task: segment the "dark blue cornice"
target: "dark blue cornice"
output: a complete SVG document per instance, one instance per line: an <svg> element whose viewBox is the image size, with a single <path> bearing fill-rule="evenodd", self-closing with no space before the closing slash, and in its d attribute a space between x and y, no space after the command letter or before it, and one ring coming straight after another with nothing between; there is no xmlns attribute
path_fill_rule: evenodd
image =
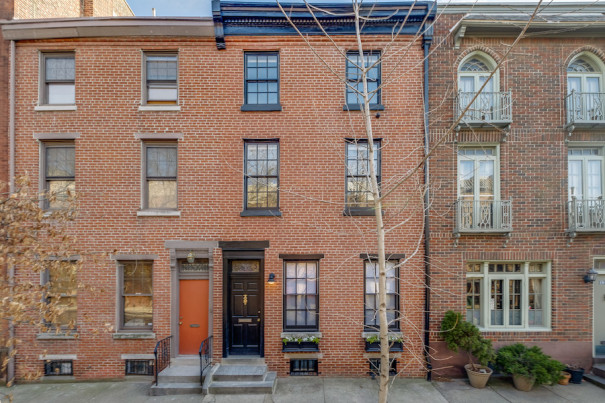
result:
<svg viewBox="0 0 605 403"><path fill-rule="evenodd" d="M218 48L224 48L224 36L256 35L261 36L284 35L293 35L297 33L289 23L278 6L276 1L229 1L213 0L213 14ZM375 18L386 18L383 20L366 22L362 32L367 35L391 34L394 24L403 22L407 18L406 24L400 33L404 35L412 35L427 27L422 26L424 21L431 22L435 17L437 5L434 0L426 1L389 1L369 3L363 8L362 12ZM321 23L325 31L331 35L350 35L355 33L354 19L352 15L352 6L350 2L310 2L315 6L324 10L314 12L315 16ZM323 34L304 3L300 1L286 1L280 3L297 27L303 34L318 35Z"/></svg>

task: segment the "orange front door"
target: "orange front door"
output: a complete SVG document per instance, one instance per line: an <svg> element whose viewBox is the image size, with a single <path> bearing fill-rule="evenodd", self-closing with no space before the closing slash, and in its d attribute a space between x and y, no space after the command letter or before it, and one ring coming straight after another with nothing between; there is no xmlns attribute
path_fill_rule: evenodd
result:
<svg viewBox="0 0 605 403"><path fill-rule="evenodd" d="M208 314L209 292L209 280L180 280L179 326L179 354L197 354L201 343L204 339L208 337Z"/></svg>

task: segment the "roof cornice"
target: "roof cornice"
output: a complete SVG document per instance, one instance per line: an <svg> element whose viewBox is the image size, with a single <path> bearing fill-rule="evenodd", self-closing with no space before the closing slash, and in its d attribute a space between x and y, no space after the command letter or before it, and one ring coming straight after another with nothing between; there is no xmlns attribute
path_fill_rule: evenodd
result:
<svg viewBox="0 0 605 403"><path fill-rule="evenodd" d="M453 14L480 13L493 13L497 14L508 13L515 13L532 14L538 3L536 0L530 1L514 2L499 1L474 1L476 0L450 2L447 0L438 1L437 14ZM594 13L605 13L605 3L595 4L595 0L587 1L583 0L575 1L564 1L553 3L544 1L541 7L542 12L555 13L583 13L587 12Z"/></svg>
<svg viewBox="0 0 605 403"><path fill-rule="evenodd" d="M214 37L214 27L212 18L167 17L109 17L107 18L82 18L60 19L0 21L4 39L9 40L53 39L66 38L111 37L128 36L167 36Z"/></svg>

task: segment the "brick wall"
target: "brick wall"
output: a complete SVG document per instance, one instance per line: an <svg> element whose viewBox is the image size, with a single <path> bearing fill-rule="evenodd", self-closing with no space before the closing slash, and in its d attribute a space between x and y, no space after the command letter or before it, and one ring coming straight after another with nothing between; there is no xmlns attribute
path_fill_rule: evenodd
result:
<svg viewBox="0 0 605 403"><path fill-rule="evenodd" d="M592 286L584 283L581 278L593 264L592 259L602 253L603 235L579 235L570 245L565 230L567 226L567 140L605 142L604 131L585 132L577 131L570 138L564 129L565 121L566 68L569 58L579 49L589 47L601 53L605 48L605 40L586 38L535 38L522 40L500 70L500 91L513 91L513 120L508 135L498 130L461 130L457 138L454 134L448 135L433 155L431 168L434 199L431 211L432 310L431 330L437 331L444 312L449 309L466 311L465 261L474 260L501 260L514 261L543 260L552 262L552 332L485 332L498 345L520 342L541 345L547 353L565 362L578 362L590 367L592 354ZM513 231L509 242L503 235L461 235L456 246L453 236L455 214L453 204L457 197L457 150L461 145L486 144L500 144L500 184L501 199L513 199ZM444 42L431 58L431 139L434 145L443 139L453 121L454 94L457 90L457 66L464 56L475 50L484 50L498 61L514 38L464 38L460 49L454 49L452 37L445 37L459 17L449 15L437 28L435 43ZM438 358L451 357L437 333L432 333L432 341L439 351ZM435 361L435 368L445 367L449 361ZM441 373L453 373L444 369Z"/></svg>
<svg viewBox="0 0 605 403"><path fill-rule="evenodd" d="M9 86L8 82L9 70L10 42L4 41L0 30L0 183L6 183L8 180L8 115L9 105L8 101L9 93ZM13 15L13 3L8 2L0 2L0 19L11 19Z"/></svg>
<svg viewBox="0 0 605 403"><path fill-rule="evenodd" d="M270 240L265 256L265 275L276 273L276 285L265 287L265 353L268 366L283 376L288 372L288 361L281 352L283 263L279 253L322 253L326 256L320 262L320 329L322 333L320 369L322 375L367 375L368 366L363 347L363 263L358 254L376 252L373 217L343 217L345 138L362 135L360 112L343 112L343 85L330 76L298 37L240 37L227 40L227 50L218 52L213 39L159 38L40 41L20 42L17 51L17 172L30 172L37 182L39 144L32 137L34 133L81 133L76 143L76 178L81 207L75 232L83 250L100 258L84 264L79 280L95 286L96 292L82 291L78 297L78 340L49 342L36 339L31 328L21 327L18 334L29 347L19 355L19 375L40 367L39 353L77 353L75 368L77 378L120 377L124 374L121 353L152 353L155 340L113 340L110 333L94 331L116 321L116 266L106 253L150 253L159 255L154 264L154 330L158 339L170 335L170 266L164 240ZM386 250L390 253L405 253L410 259L401 269L401 307L405 316L402 327L406 339L400 365L403 376L423 376L422 358L423 266L421 196L418 191L419 174L389 197L385 219L389 226L409 220L389 233ZM418 43L413 45L397 69L406 72L383 90L384 111L374 121L374 136L383 139L382 170L384 184L412 168L422 154L422 71L417 67L423 51ZM136 217L140 207L141 145L135 133L183 133L184 139L179 142L179 206L181 217ZM241 217L243 139L280 138L280 204L283 217ZM179 50L180 112L140 112L141 50ZM34 112L37 97L38 54L40 50L76 49L76 111ZM240 112L243 98L243 50L280 50L282 112ZM214 250L214 355L220 360L222 337L222 252ZM326 42L318 40L318 50L337 71L344 72L344 62ZM356 47L351 38L337 39L344 48ZM367 45L378 49L384 44L379 37ZM393 59L383 64L383 73L393 67ZM22 280L36 281L36 276L23 274Z"/></svg>

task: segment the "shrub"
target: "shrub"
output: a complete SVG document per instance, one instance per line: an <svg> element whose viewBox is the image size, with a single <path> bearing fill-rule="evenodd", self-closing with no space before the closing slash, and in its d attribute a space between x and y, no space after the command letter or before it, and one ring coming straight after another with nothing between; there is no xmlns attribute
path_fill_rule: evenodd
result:
<svg viewBox="0 0 605 403"><path fill-rule="evenodd" d="M487 366L489 362L493 362L495 356L491 340L483 338L478 328L473 324L462 319L462 314L452 311L447 311L441 324L444 339L449 349L455 352L461 349L467 352L470 364L474 365L472 357L474 356L481 365Z"/></svg>
<svg viewBox="0 0 605 403"><path fill-rule="evenodd" d="M520 343L499 348L496 359L496 365L502 372L513 375L521 375L535 378L535 385L548 384L557 382L561 377L561 372L565 367L562 363L543 353L539 347L535 346L529 348Z"/></svg>

